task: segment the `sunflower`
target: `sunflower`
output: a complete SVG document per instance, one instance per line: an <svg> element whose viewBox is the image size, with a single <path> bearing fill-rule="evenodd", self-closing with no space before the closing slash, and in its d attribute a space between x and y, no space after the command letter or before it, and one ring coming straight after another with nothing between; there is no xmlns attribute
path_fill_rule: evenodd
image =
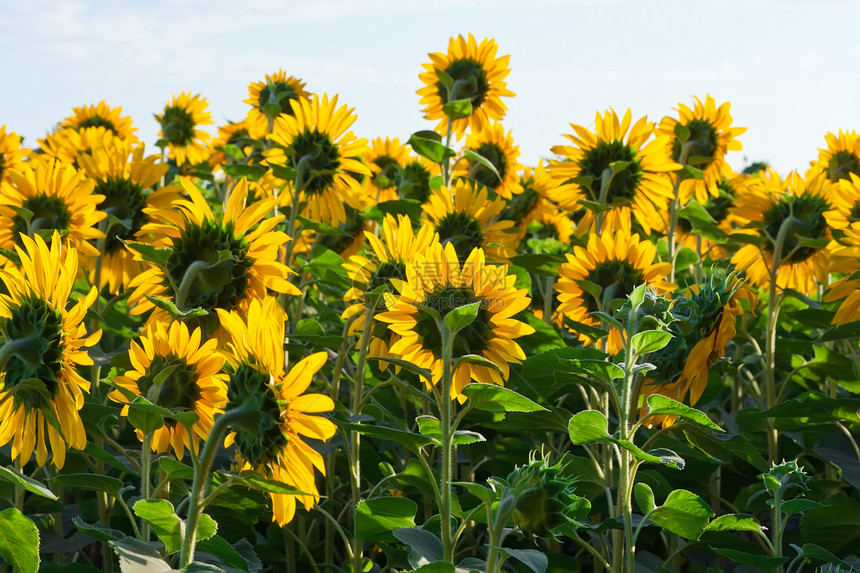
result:
<svg viewBox="0 0 860 573"><path fill-rule="evenodd" d="M540 251L544 253L565 251L570 245L575 232L575 225L568 212L553 206L550 202L545 200L538 202L537 206L529 211L519 224L523 232L523 238L527 238L527 245L532 252ZM539 244L539 249L535 248Z"/></svg>
<svg viewBox="0 0 860 573"><path fill-rule="evenodd" d="M722 280L710 280L700 288L696 285L672 303L671 313L675 321L668 326L673 336L668 345L651 355L649 359L657 368L653 371L660 378L647 378L642 391L643 414L647 413L647 399L654 394L660 394L684 403L689 394L689 405L696 405L703 393L708 383L708 371L715 361L725 354L727 344L733 339L736 333L735 321L744 311L740 301L745 299L749 301L751 311L755 310L757 298L753 290L748 288L733 276L729 276ZM665 428L674 424L675 416L654 416L645 423L650 426L662 424Z"/></svg>
<svg viewBox="0 0 860 573"><path fill-rule="evenodd" d="M104 237L103 233L96 228L96 224L106 217L105 213L96 210L96 205L106 198L102 195L93 193L94 183L86 180L74 166L52 159L22 166L21 170L8 172L8 180L0 184L0 248L13 249L15 245L23 245L21 235L33 235L40 234L49 240L56 230L64 236L64 240L86 257L95 257L100 253L87 241Z"/></svg>
<svg viewBox="0 0 860 573"><path fill-rule="evenodd" d="M442 244L452 244L462 260L466 259L475 248L481 247L492 260L504 261L515 254L518 239L512 220L496 220L505 206L505 201L499 198L488 200L488 190L473 182L458 178L453 184L453 190L443 186L432 194L423 208L425 220L434 226Z"/></svg>
<svg viewBox="0 0 860 573"><path fill-rule="evenodd" d="M770 282L775 250L780 234L784 235L775 273L777 286L782 289L792 289L807 294L817 293L818 284L826 282L831 249L827 244L832 236L825 214L832 206L828 182L824 173L819 173L807 180L793 171L782 181L776 172L772 171L765 176L751 180L746 191L737 198L731 212L745 227L740 232L763 237L762 245L747 244L740 248L731 260L738 270L746 270L746 276L756 286L765 286Z"/></svg>
<svg viewBox="0 0 860 573"><path fill-rule="evenodd" d="M405 145L401 144L399 139L379 138L372 140L369 152L364 155L364 159L370 167L372 175L365 179L366 197L370 204L398 199L397 188L396 184L398 171L407 165L411 160L408 149Z"/></svg>
<svg viewBox="0 0 860 573"><path fill-rule="evenodd" d="M631 230L631 214L647 233L665 228L663 213L667 213L672 194L671 182L666 174L679 168L667 152L667 138L659 137L647 144L653 132L653 124L643 117L631 126L632 116L629 109L620 121L615 111L611 109L602 115L596 113L594 133L579 125L570 124L576 135L565 135L574 145L561 145L552 147L552 152L564 156L564 160L551 160L547 169L554 182L554 188L548 196L565 210L574 211L582 207L581 201L597 203L608 209L602 213L604 227ZM595 222L595 213L588 211L580 223L583 228L591 228Z"/></svg>
<svg viewBox="0 0 860 573"><path fill-rule="evenodd" d="M860 176L860 135L853 131L844 131L840 129L837 136L830 132L825 137L827 149L819 149L819 156L817 161L813 161L808 176L813 176L819 173L825 173L828 180L832 183L836 183L841 180L848 180L851 174Z"/></svg>
<svg viewBox="0 0 860 573"><path fill-rule="evenodd" d="M342 319L351 321L348 334L364 333L365 317L369 304L366 298L369 292L377 295L382 286L386 292L393 292L392 279L405 280L407 264L419 253L423 253L438 239L432 227L428 225L422 226L416 235L413 231L412 224L408 216L400 215L396 219L388 213L383 220L382 239L371 233L364 233L371 247L367 255L352 255L344 265L353 286L344 294L344 301L352 304L342 314ZM370 356L386 356L396 334L383 327L374 326L370 333L373 337ZM383 310L382 304L372 305L378 313ZM381 362L380 367L384 370L388 365Z"/></svg>
<svg viewBox="0 0 860 573"><path fill-rule="evenodd" d="M735 138L747 130L742 127L731 127L730 103L726 102L717 107L714 98L707 94L704 104L697 96L692 109L684 104L678 104L679 119L664 117L657 129L657 133L667 137L671 152L672 159L680 163L683 158L685 164L700 170L704 173L703 179L687 178L681 181L679 191L680 204L685 205L693 195L702 205L706 202L709 195L714 196L718 195L718 184L726 166L725 156L728 150L742 150L742 143ZM679 123L689 131L686 157L682 157L683 153L683 146L676 133L676 127Z"/></svg>
<svg viewBox="0 0 860 573"><path fill-rule="evenodd" d="M296 170L301 190L300 204L304 204L302 214L314 220L335 226L346 220L344 202L357 210L361 208L361 185L351 174L370 176L372 172L358 159L367 152L366 139L357 139L348 129L356 119L352 109L344 105L337 109L337 95L330 99L324 94L321 100L315 93L313 98L290 101L295 115L282 114L275 119L273 132L269 137L277 145L264 153L269 164L288 166Z"/></svg>
<svg viewBox="0 0 860 573"><path fill-rule="evenodd" d="M400 337L389 349L389 355L408 361L431 372L434 385L441 380L443 367L441 338L434 318L423 309L432 307L443 319L452 309L468 304L480 303L477 315L471 324L455 335L452 358L456 361L458 357L472 354L481 356L497 365L500 371L478 364L462 362L453 373L451 396L464 403L463 388L473 380L481 383L503 385L509 375L509 362L519 363L526 356L514 339L533 333L534 328L512 317L529 305L528 289L515 289L516 276L507 274L507 267L486 265L483 249L475 248L462 264L453 245L434 242L424 253L416 252L406 268L407 281L392 281L399 294L386 293L385 299L388 310L377 315L377 319L388 324L390 329Z"/></svg>
<svg viewBox="0 0 860 573"><path fill-rule="evenodd" d="M133 133L138 130L132 126L132 119L128 116L121 116L122 107L111 108L103 100L96 105L88 105L73 108L73 113L59 124L63 127L78 130L93 127L102 127L113 133L119 139L132 143L136 142L137 138Z"/></svg>
<svg viewBox="0 0 860 573"><path fill-rule="evenodd" d="M825 296L825 302L842 301L831 323L838 325L860 320L860 280L853 278L860 269L860 225L855 224L841 230L841 236L837 245L831 245L833 250L829 272L834 273L842 273L846 276L830 285Z"/></svg>
<svg viewBox="0 0 860 573"><path fill-rule="evenodd" d="M265 126L262 131L252 125L250 120L246 119L240 122L230 123L219 127L217 136L213 138L209 146L210 151L209 164L215 167L222 167L229 164L258 163L262 159L261 144L254 145L254 140L258 140L264 137L266 133ZM237 156L229 155L226 149L229 145L239 151L230 149L230 153L236 153Z"/></svg>
<svg viewBox="0 0 860 573"><path fill-rule="evenodd" d="M95 192L104 199L97 205L98 210L109 215L111 219L103 221L102 226L107 235L100 249L102 257L98 285L100 289L107 285L111 293L116 293L127 287L132 279L144 269L124 246L122 241L143 239L142 227L150 221L146 209L170 209L172 202L181 198L178 187L172 185L153 191L149 191L168 171L168 165L162 162L159 155L144 157L145 147L142 142L134 146L116 139L114 147L97 147L88 155L80 154L79 159L90 180L95 183ZM95 281L94 270L91 280Z"/></svg>
<svg viewBox="0 0 860 573"><path fill-rule="evenodd" d="M491 190L494 195L509 199L513 196L524 192L519 180L518 172L521 168L518 159L520 154L519 147L514 145L510 129L506 135L503 127L500 123L487 124L481 131L471 133L467 138L465 148L484 158L491 163L498 173L494 173L483 164L468 157L457 163L453 172L453 177L465 177L475 181Z"/></svg>
<svg viewBox="0 0 860 573"><path fill-rule="evenodd" d="M23 159L31 153L30 149L20 147L23 139L14 132L6 133L6 125L0 126L0 183L7 180L8 173L13 170L20 170L23 164Z"/></svg>
<svg viewBox="0 0 860 573"><path fill-rule="evenodd" d="M181 92L177 98L174 94L161 114L156 114L155 117L161 127L159 135L169 149L170 157L180 166L187 162L193 165L199 164L207 160L208 154L206 146L210 138L208 133L199 129L199 126L213 124L210 113L206 111L208 104L207 100L200 95Z"/></svg>
<svg viewBox="0 0 860 573"><path fill-rule="evenodd" d="M132 340L128 355L132 368L113 380L117 388L108 395L111 399L125 404L120 415L127 416L133 396L142 396L152 403L174 412L195 412L199 418L192 425L193 435L189 435L185 427L175 420L166 419L164 426L154 431L150 443L153 453L164 453L171 446L177 458L181 460L186 449L197 455L199 438L205 441L211 431L214 416L221 412L227 400L226 374L221 373L226 358L216 351L217 339L203 340L199 327L190 332L186 325L177 321L169 324L156 323L144 328L138 343ZM141 442L144 436L141 430L135 430Z"/></svg>
<svg viewBox="0 0 860 573"><path fill-rule="evenodd" d="M731 214L730 209L736 197L742 194L750 177L745 175L738 175L730 172L718 182L718 194L714 196L709 196L707 201L701 206L710 217L717 229L727 234L731 233L737 225L736 218ZM675 231L677 244L694 250L702 257L708 256L713 261L726 259L726 251L721 241L710 240L702 237L697 242L697 235L692 233L692 223L682 215L679 219L678 226Z"/></svg>
<svg viewBox="0 0 860 573"><path fill-rule="evenodd" d="M95 147L112 147L118 142L122 141L106 128L101 126L77 129L65 128L58 130L42 139L38 140L41 152L38 156L46 158L53 158L73 165L80 168L78 154L90 154Z"/></svg>
<svg viewBox="0 0 860 573"><path fill-rule="evenodd" d="M46 438L50 446L53 464L60 469L64 466L67 445L80 450L86 446L86 435L79 413L84 403L84 393L89 391L90 383L77 374L75 367L93 365L85 347L95 346L101 335L100 329L88 336L83 322L87 311L98 296L95 286L71 307L69 299L78 269L78 255L76 250L62 247L59 233L55 231L49 248L41 237L22 237L22 246L15 246L21 264L0 270L0 279L4 286L5 294L0 295L0 332L3 338L0 356L0 446L12 441L11 457L20 461L22 466L28 462L35 447L37 464L43 467L48 457Z"/></svg>
<svg viewBox="0 0 860 573"><path fill-rule="evenodd" d="M589 234L586 247L574 246L574 254L566 254L566 262L559 267L559 278L554 286L558 293L558 311L572 321L592 327L600 327L601 321L589 315L596 311L608 311L613 300L626 298L637 286L644 283L662 293L674 290L677 286L665 280L671 269L671 263L655 263L657 252L656 246L648 240L640 240L638 233L631 235L625 228L607 230L600 234ZM621 334L617 329L611 328L609 333L608 350L611 355L617 353L623 345ZM584 343L590 343L591 339L584 333L580 333L579 338ZM601 293L599 299L593 291Z"/></svg>
<svg viewBox="0 0 860 573"><path fill-rule="evenodd" d="M449 39L448 54L436 53L428 54L431 63L422 65L426 71L418 75L425 86L417 91L424 109L425 119L440 120L435 130L445 136L448 132L448 118L443 108L446 103L461 100L470 100L472 111L468 117L456 119L452 122L451 131L459 137L463 135L468 127L474 132L479 132L492 120L502 120L507 108L501 100L502 96L515 96L513 92L507 89L505 79L509 73L509 56L495 57L498 47L493 39L484 39L479 45L470 33L467 39L462 36ZM447 89L439 72L446 74L454 83Z"/></svg>
<svg viewBox="0 0 860 573"><path fill-rule="evenodd" d="M253 107L247 114L251 124L264 125L267 133L269 122L281 114L294 115L291 102L309 98L311 94L305 90L305 82L293 76L288 77L282 69L274 74L265 76L265 81L250 83L249 88L249 98L243 101Z"/></svg>
<svg viewBox="0 0 860 573"><path fill-rule="evenodd" d="M827 221L832 229L844 229L860 221L860 176L850 173L846 177L835 182L829 197L833 208L824 214Z"/></svg>
<svg viewBox="0 0 860 573"><path fill-rule="evenodd" d="M441 179L440 175L441 171L439 164L430 161L420 156L407 162L397 173L395 181L397 196L401 199L415 200L422 204L426 203L432 192L431 181L434 177Z"/></svg>
<svg viewBox="0 0 860 573"><path fill-rule="evenodd" d="M211 314L218 308L228 310L241 309L252 299L265 297L267 289L280 293L301 294L288 280L291 270L278 261L278 250L290 239L284 232L272 230L283 220L283 216L265 218L275 204L274 198L262 199L246 207L248 184L243 178L232 191L222 214L216 217L197 187L188 178L180 178L181 183L190 198L173 201L171 207L146 209L153 222L143 226L140 232L153 234L157 239L157 246L168 249L168 255L163 265L154 265L131 280L130 287L135 288L129 297L129 305L135 305L130 314L143 314L155 307L148 297L168 298L182 311L200 308ZM150 320L161 320L166 318L159 308ZM211 333L214 326L204 317L205 333ZM144 260L140 252L136 251L135 260Z"/></svg>
<svg viewBox="0 0 860 573"><path fill-rule="evenodd" d="M316 414L334 410L334 402L330 397L320 394L305 394L314 376L326 362L327 354L323 352L313 354L296 363L287 373L284 369L284 352L283 347L285 314L276 300L270 297L261 301L255 300L250 304L246 321L239 314L217 310L222 325L230 334L228 409L251 403L259 413L256 432L240 427L225 440L225 446L235 445L238 464L241 470L253 470L263 476L295 487L306 494L297 496L272 493L273 518L281 527L293 519L297 497L308 511L319 499L314 472L315 467L325 476L323 456L303 440L308 438L323 441L330 439L337 430L332 422Z"/></svg>

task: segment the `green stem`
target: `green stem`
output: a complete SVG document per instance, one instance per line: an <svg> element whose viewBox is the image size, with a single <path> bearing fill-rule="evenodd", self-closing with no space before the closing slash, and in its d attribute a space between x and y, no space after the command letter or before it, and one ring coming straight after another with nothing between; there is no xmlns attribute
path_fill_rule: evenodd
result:
<svg viewBox="0 0 860 573"><path fill-rule="evenodd" d="M779 302L780 294L778 290L777 277L782 259L785 240L794 219L790 216L782 222L776 238L773 242L773 254L770 271L768 309L766 329L765 360L765 406L768 410L777 404L777 398L775 373L776 334L779 310ZM778 456L778 435L774 425L774 418L768 418L768 448L769 460L771 464L775 464Z"/></svg>
<svg viewBox="0 0 860 573"><path fill-rule="evenodd" d="M298 238L295 236L296 228L296 222L299 206L299 200L304 187L305 161L303 157L297 164L296 174L296 178L294 182L294 189L288 222L287 235L292 239L287 243L284 264L290 267L294 246Z"/></svg>
<svg viewBox="0 0 860 573"><path fill-rule="evenodd" d="M451 390L453 382L453 347L454 335L446 331L443 336L443 364L441 398L439 406L441 419L442 463L441 495L442 501L440 509L440 521L443 549L443 560L453 564L454 554L454 542L450 525L451 511L453 435Z"/></svg>
<svg viewBox="0 0 860 573"><path fill-rule="evenodd" d="M446 187L450 187L451 182L450 177L452 169L450 167L450 158L446 157L443 161L442 166L442 171L443 183ZM450 116L447 117L446 142L445 146L450 148L452 136L452 120Z"/></svg>
<svg viewBox="0 0 860 573"><path fill-rule="evenodd" d="M666 230L667 238L667 257L672 266L669 281L674 283L675 270L676 248L676 242L675 231L678 223L680 203L679 196L680 185L683 179L680 172L675 172L675 179L673 189L673 197L670 203L669 221L669 225ZM691 142L687 142L682 146L678 164L685 166L690 153L692 149Z"/></svg>
<svg viewBox="0 0 860 573"><path fill-rule="evenodd" d="M150 451L151 433L145 433L142 440L141 459L141 499L145 501L150 499L151 495L151 482L150 477L151 469L151 453ZM150 524L144 519L142 523L141 539L146 542L150 537Z"/></svg>

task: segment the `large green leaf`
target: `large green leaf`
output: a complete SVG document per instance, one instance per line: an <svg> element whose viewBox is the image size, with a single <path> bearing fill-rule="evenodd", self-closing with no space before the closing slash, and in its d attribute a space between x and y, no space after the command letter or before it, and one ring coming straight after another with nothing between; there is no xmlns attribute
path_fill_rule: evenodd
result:
<svg viewBox="0 0 860 573"><path fill-rule="evenodd" d="M786 563L789 559L786 557L774 557L752 554L745 552L728 548L710 547L713 551L737 563L754 566L761 571L771 571Z"/></svg>
<svg viewBox="0 0 860 573"><path fill-rule="evenodd" d="M647 417L658 415L672 415L680 417L714 430L722 432L725 431L707 417L708 416L702 412L673 399L659 394L653 394L648 399L648 413Z"/></svg>
<svg viewBox="0 0 860 573"><path fill-rule="evenodd" d="M105 475L83 474L59 474L51 479L52 485L57 486L92 491L105 492L116 499L120 496L120 491L124 485L121 480Z"/></svg>
<svg viewBox="0 0 860 573"><path fill-rule="evenodd" d="M151 543L146 543L134 538L126 538L109 542L118 555L121 573L171 573L175 570L165 561L161 557L155 545Z"/></svg>
<svg viewBox="0 0 860 573"><path fill-rule="evenodd" d="M490 384L481 384L471 383L461 391L468 399L468 404L477 409L493 412L524 412L547 411L544 407L510 389Z"/></svg>
<svg viewBox="0 0 860 573"><path fill-rule="evenodd" d="M424 447L434 443L434 439L417 433L382 426L367 424L357 424L344 421L334 418L333 421L341 428L358 432L359 434L380 439L384 439L391 440L401 445L416 454Z"/></svg>
<svg viewBox="0 0 860 573"><path fill-rule="evenodd" d="M355 519L355 537L359 539L388 541L392 542L396 540L392 533L395 529L415 527L414 521L418 508L417 504L407 498L399 497L381 497L365 500L361 500L356 508Z"/></svg>
<svg viewBox="0 0 860 573"><path fill-rule="evenodd" d="M606 443L612 441L608 428L608 421L603 413L595 410L587 410L576 413L572 416L569 423L568 430L571 441L574 445L584 445L597 442Z"/></svg>
<svg viewBox="0 0 860 573"><path fill-rule="evenodd" d="M810 508L801 519L801 529L803 543L815 543L834 553L838 553L857 546L860 541L860 503L842 491L822 501L828 506L819 508Z"/></svg>
<svg viewBox="0 0 860 573"><path fill-rule="evenodd" d="M708 524L704 531L747 531L760 533L762 526L754 516L747 514L727 514L718 517Z"/></svg>
<svg viewBox="0 0 860 573"><path fill-rule="evenodd" d="M40 561L39 554L39 545L40 539L38 529L31 519L25 516L17 508L10 508L0 512L0 556L17 570L22 573L34 573L38 570Z"/></svg>
<svg viewBox="0 0 860 573"><path fill-rule="evenodd" d="M173 553L181 550L182 540L182 521L176 513L172 504L166 500L140 500L133 505L135 515L150 524L153 531L164 544L168 553Z"/></svg>
<svg viewBox="0 0 860 573"><path fill-rule="evenodd" d="M443 546L439 537L435 534L418 527L412 527L410 528L400 528L393 531L393 535L401 542L409 547L408 561L413 568L417 568L427 564L443 560Z"/></svg>
<svg viewBox="0 0 860 573"><path fill-rule="evenodd" d="M671 492L664 503L653 511L650 517L652 521L664 529L689 540L696 540L707 526L709 519L715 514L708 504L700 497L686 490L681 489Z"/></svg>
<svg viewBox="0 0 860 573"><path fill-rule="evenodd" d="M92 525L85 522L78 516L73 516L72 521L78 530L100 541L112 541L125 538L126 536L123 532L113 529L98 525Z"/></svg>
<svg viewBox="0 0 860 573"><path fill-rule="evenodd" d="M58 497L46 487L39 482L23 474L14 468L0 466L0 478L10 482L32 493L56 501Z"/></svg>

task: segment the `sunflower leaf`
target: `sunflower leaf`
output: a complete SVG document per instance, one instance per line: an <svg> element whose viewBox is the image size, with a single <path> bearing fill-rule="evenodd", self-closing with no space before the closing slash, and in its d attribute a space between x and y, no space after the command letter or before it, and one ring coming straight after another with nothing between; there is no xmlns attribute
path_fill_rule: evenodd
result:
<svg viewBox="0 0 860 573"><path fill-rule="evenodd" d="M436 69L435 71L438 79L447 90L450 90L454 84L454 80L449 74L442 70Z"/></svg>
<svg viewBox="0 0 860 573"><path fill-rule="evenodd" d="M646 514L656 508L654 494L651 488L648 484L641 482L634 484L634 494L638 507L643 514Z"/></svg>
<svg viewBox="0 0 860 573"><path fill-rule="evenodd" d="M45 486L32 478L23 474L14 468L0 466L0 478L21 487L30 492L43 497L53 500L57 500L59 498Z"/></svg>
<svg viewBox="0 0 860 573"><path fill-rule="evenodd" d="M133 506L134 514L151 525L153 531L164 544L168 553L173 553L181 550L182 538L182 520L175 512L174 507L168 500L139 500Z"/></svg>
<svg viewBox="0 0 860 573"><path fill-rule="evenodd" d="M685 125L680 122L676 123L673 131L678 141L682 146L689 140L691 133L689 128Z"/></svg>
<svg viewBox="0 0 860 573"><path fill-rule="evenodd" d="M267 167L256 165L228 165L221 168L225 173L233 178L240 179L244 178L250 181L257 181L267 173Z"/></svg>
<svg viewBox="0 0 860 573"><path fill-rule="evenodd" d="M473 162L477 162L489 170L501 181L502 177L494 164L488 159L471 149L464 149L463 154L469 160Z"/></svg>
<svg viewBox="0 0 860 573"><path fill-rule="evenodd" d="M659 350L668 345L672 338L672 334L668 332L655 330L649 330L637 333L632 336L629 342L638 355L642 355Z"/></svg>
<svg viewBox="0 0 860 573"><path fill-rule="evenodd" d="M357 539L372 540L397 541L391 531L401 528L413 528L415 524L415 518L418 508L416 503L404 497L381 497L360 501L355 512L355 528L354 535Z"/></svg>
<svg viewBox="0 0 860 573"><path fill-rule="evenodd" d="M664 529L689 540L697 539L708 524L709 520L714 514L710 506L700 497L686 490L680 489L671 492L664 503L653 511L649 517L655 523Z"/></svg>
<svg viewBox="0 0 860 573"><path fill-rule="evenodd" d="M367 356L368 359L386 362L399 366L421 377L426 381L431 382L433 378L432 373L428 370L419 367L411 362L386 356L384 357Z"/></svg>
<svg viewBox="0 0 860 573"><path fill-rule="evenodd" d="M308 495L307 493L288 484L279 481L266 478L251 470L247 470L231 477L242 485L270 493L289 495Z"/></svg>
<svg viewBox="0 0 860 573"><path fill-rule="evenodd" d="M163 456L158 459L160 469L164 474L164 479L168 481L176 479L193 479L194 475L194 471L191 467L168 456Z"/></svg>
<svg viewBox="0 0 860 573"><path fill-rule="evenodd" d="M470 325L477 317L481 302L476 302L451 309L445 316L443 320L452 335L455 335L462 330Z"/></svg>
<svg viewBox="0 0 860 573"><path fill-rule="evenodd" d="M169 313L173 317L178 318L200 316L205 316L209 312L202 308L196 308L184 310L181 310L170 300L150 295L145 295L148 300L155 306Z"/></svg>
<svg viewBox="0 0 860 573"><path fill-rule="evenodd" d="M677 416L719 432L725 432L725 430L710 420L705 413L686 405L671 398L658 394L653 394L648 399L648 403L649 412L643 419L658 415L672 415Z"/></svg>
<svg viewBox="0 0 860 573"><path fill-rule="evenodd" d="M0 556L16 570L22 573L34 573L38 570L40 561L39 554L40 537L38 529L33 521L24 515L16 508L10 508L0 512Z"/></svg>
<svg viewBox="0 0 860 573"><path fill-rule="evenodd" d="M747 565L751 565L762 571L770 571L789 561L789 557L772 557L747 553L739 550L710 546L711 550L737 563Z"/></svg>
<svg viewBox="0 0 860 573"><path fill-rule="evenodd" d="M472 383L464 387L461 393L469 399L469 404L474 408L481 410L493 412L525 412L548 411L544 407L510 389L490 384Z"/></svg>
<svg viewBox="0 0 860 573"><path fill-rule="evenodd" d="M135 428L146 434L150 433L164 426L164 417L170 416L170 410L154 404L142 396L136 396L133 401L128 404L128 420Z"/></svg>
<svg viewBox="0 0 860 573"><path fill-rule="evenodd" d="M157 548L159 544L144 542L134 538L126 538L108 542L113 547L119 558L120 572L125 573L169 573L174 571L167 562L162 559Z"/></svg>
<svg viewBox="0 0 860 573"><path fill-rule="evenodd" d="M487 367L503 374L501 368L495 363L481 356L472 354L466 354L468 355L463 355L457 358L454 369L456 371L459 366L465 363L478 365Z"/></svg>
<svg viewBox="0 0 860 573"><path fill-rule="evenodd" d="M78 530L100 541L113 541L125 538L126 536L123 532L98 525L92 525L85 522L78 516L73 516L72 521Z"/></svg>
<svg viewBox="0 0 860 573"><path fill-rule="evenodd" d="M675 266L677 270L685 269L699 262L700 258L696 251L687 247L683 247L675 253Z"/></svg>
<svg viewBox="0 0 860 573"><path fill-rule="evenodd" d="M757 533L762 532L762 526L754 516L748 514L737 513L731 514L721 515L708 524L704 531L747 531Z"/></svg>
<svg viewBox="0 0 860 573"><path fill-rule="evenodd" d="M456 156L456 152L452 149L441 143L441 136L433 132L421 131L413 134L409 138L408 143L416 153L435 163L441 163L446 159ZM433 136L428 135L433 133Z"/></svg>
<svg viewBox="0 0 860 573"><path fill-rule="evenodd" d="M575 445L585 445L593 443L610 443L612 439L609 434L608 425L608 420L604 414L596 410L584 410L573 415L569 422L568 431L571 441Z"/></svg>
<svg viewBox="0 0 860 573"><path fill-rule="evenodd" d="M435 443L432 438L416 433L403 430L376 425L364 424L355 424L344 421L336 417L331 420L342 429L355 431L363 435L379 439L391 440L411 451L418 454L421 449L426 446Z"/></svg>
<svg viewBox="0 0 860 573"><path fill-rule="evenodd" d="M167 261L174 249L168 248L158 248L150 244L140 243L123 240L122 238L117 237L127 248L139 254L142 259L153 264L162 269L166 268Z"/></svg>
<svg viewBox="0 0 860 573"><path fill-rule="evenodd" d="M81 474L59 474L50 479L53 486L74 488L80 490L103 492L107 493L112 497L119 498L124 485L121 480L105 475Z"/></svg>
<svg viewBox="0 0 860 573"><path fill-rule="evenodd" d="M470 98L466 98L447 102L443 106L443 111L450 119L455 120L467 118L472 115L473 111L472 103Z"/></svg>

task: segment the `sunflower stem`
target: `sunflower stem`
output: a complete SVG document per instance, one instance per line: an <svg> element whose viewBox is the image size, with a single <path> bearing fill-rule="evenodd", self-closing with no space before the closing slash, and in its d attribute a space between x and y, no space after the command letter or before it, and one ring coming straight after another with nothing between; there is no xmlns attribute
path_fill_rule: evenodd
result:
<svg viewBox="0 0 860 573"><path fill-rule="evenodd" d="M304 157L297 162L296 173L296 177L294 181L294 187L290 209L290 214L288 222L287 234L291 240L287 243L286 248L284 264L290 267L294 246L297 239L295 235L300 196L304 189L305 181L306 160Z"/></svg>
<svg viewBox="0 0 860 573"><path fill-rule="evenodd" d="M150 478L151 468L151 434L147 432L143 437L141 449L141 499L145 501L150 499L151 495L151 482ZM146 520L142 520L142 524L141 535L142 541L149 541L150 535L150 524Z"/></svg>
<svg viewBox="0 0 860 573"><path fill-rule="evenodd" d="M676 228L678 223L680 203L679 196L680 185L683 180L682 176L680 172L675 172L675 179L673 189L673 197L670 203L669 222L666 232L667 238L667 257L672 266L671 267L669 282L674 283L676 255ZM693 142L688 141L683 144L678 161L682 168L686 166L688 158L693 146Z"/></svg>
<svg viewBox="0 0 860 573"><path fill-rule="evenodd" d="M197 528L202 507L202 503L205 498L205 491L209 472L212 462L221 442L221 439L233 420L252 414L257 410L252 404L245 404L237 408L226 412L216 418L199 458L199 462L195 467L194 479L189 497L189 506L180 557L180 568L184 567L193 561L196 542Z"/></svg>
<svg viewBox="0 0 860 573"><path fill-rule="evenodd" d="M450 168L450 158L445 157L441 166L442 170L443 183L446 187L450 187L451 181L450 172L452 171ZM447 116L446 141L446 147L450 148L452 136L452 120L450 115Z"/></svg>
<svg viewBox="0 0 860 573"><path fill-rule="evenodd" d="M454 554L454 541L450 524L451 510L453 435L451 390L453 382L453 350L454 334L444 328L442 332L442 358L443 362L441 400L440 404L442 455L442 467L440 521L441 535L443 547L443 560L453 564Z"/></svg>

